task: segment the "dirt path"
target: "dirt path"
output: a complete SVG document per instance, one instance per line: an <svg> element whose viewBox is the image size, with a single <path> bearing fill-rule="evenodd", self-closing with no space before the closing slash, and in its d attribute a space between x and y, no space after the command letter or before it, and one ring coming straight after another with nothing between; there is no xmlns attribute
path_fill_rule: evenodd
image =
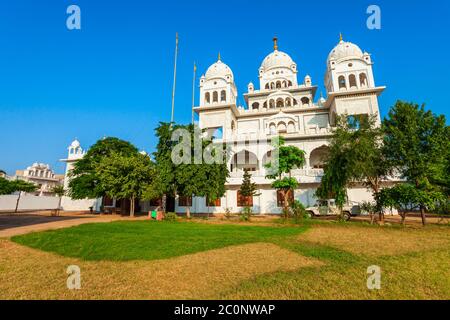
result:
<svg viewBox="0 0 450 320"><path fill-rule="evenodd" d="M14 215L2 216L1 219L6 220L3 224L10 227L0 230L0 238L7 238L18 235L41 231L52 230L70 227L88 223L102 223L123 220L144 220L148 217L143 216L143 217L132 218L115 215L91 215L87 214L83 215L66 213L62 213L59 217L51 217L47 215L41 215L37 214L33 215ZM29 224L15 227L20 224L20 220L27 220Z"/></svg>

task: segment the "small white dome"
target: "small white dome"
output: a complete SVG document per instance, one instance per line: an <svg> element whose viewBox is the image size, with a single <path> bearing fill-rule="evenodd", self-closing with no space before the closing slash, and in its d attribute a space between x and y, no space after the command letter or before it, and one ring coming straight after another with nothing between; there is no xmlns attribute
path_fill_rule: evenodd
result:
<svg viewBox="0 0 450 320"><path fill-rule="evenodd" d="M218 61L210 66L207 70L205 75L206 79L221 78L228 80L232 80L233 78L233 73L229 66L224 63L220 60L218 60Z"/></svg>
<svg viewBox="0 0 450 320"><path fill-rule="evenodd" d="M280 67L291 68L295 63L289 55L281 51L275 50L267 56L266 56L261 65L261 68L265 71L269 70L272 68Z"/></svg>
<svg viewBox="0 0 450 320"><path fill-rule="evenodd" d="M346 42L342 40L341 40L330 53L328 57L328 62L332 59L337 60L344 58L351 57L361 58L363 57L363 53L361 49L356 45L350 42Z"/></svg>
<svg viewBox="0 0 450 320"><path fill-rule="evenodd" d="M80 142L76 139L71 143L70 147L76 148L80 147Z"/></svg>

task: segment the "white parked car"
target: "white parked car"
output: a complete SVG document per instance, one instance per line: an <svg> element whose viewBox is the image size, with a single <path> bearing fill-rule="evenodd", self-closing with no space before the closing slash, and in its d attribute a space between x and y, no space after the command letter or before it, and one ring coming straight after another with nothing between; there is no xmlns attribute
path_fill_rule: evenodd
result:
<svg viewBox="0 0 450 320"><path fill-rule="evenodd" d="M329 216L335 216L339 215L339 208L337 207L334 199L329 199L327 200L318 200L315 206L310 207L306 208L307 213L310 217ZM353 216L360 215L361 211L358 204L347 204L343 206L343 216L345 221L347 221Z"/></svg>

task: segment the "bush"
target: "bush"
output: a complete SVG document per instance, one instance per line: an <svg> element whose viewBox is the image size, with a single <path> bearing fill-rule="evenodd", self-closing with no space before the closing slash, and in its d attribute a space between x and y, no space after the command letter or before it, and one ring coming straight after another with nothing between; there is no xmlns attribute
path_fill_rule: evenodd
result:
<svg viewBox="0 0 450 320"><path fill-rule="evenodd" d="M178 217L176 213L172 212L169 212L164 215L164 219L165 221L169 221L171 222L176 221Z"/></svg>
<svg viewBox="0 0 450 320"><path fill-rule="evenodd" d="M240 220L243 221L250 221L251 219L251 215L253 214L252 209L251 207L244 207L244 208L240 214Z"/></svg>
<svg viewBox="0 0 450 320"><path fill-rule="evenodd" d="M301 202L297 200L295 200L290 206L290 211L293 218L296 223L300 222L301 220L309 218L309 217L305 208Z"/></svg>
<svg viewBox="0 0 450 320"><path fill-rule="evenodd" d="M227 207L225 210L225 212L224 216L226 219L230 219L232 217L231 210L231 209Z"/></svg>

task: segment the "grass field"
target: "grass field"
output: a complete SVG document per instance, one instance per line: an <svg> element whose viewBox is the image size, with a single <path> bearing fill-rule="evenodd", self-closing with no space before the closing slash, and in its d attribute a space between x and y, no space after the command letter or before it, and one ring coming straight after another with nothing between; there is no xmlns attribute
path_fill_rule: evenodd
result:
<svg viewBox="0 0 450 320"><path fill-rule="evenodd" d="M177 223L160 223L152 221L125 222L121 221L106 224L87 224L65 229L30 234L22 236L12 237L13 241L33 248L56 253L63 256L80 258L84 260L107 260L118 261L163 259L173 257L235 245L258 242L275 242L280 238L296 235L304 231L306 227L270 227L223 224Z"/></svg>
<svg viewBox="0 0 450 320"><path fill-rule="evenodd" d="M195 222L161 223L142 221L82 225L77 227L20 236L9 240L0 240L0 298L9 299L259 299L450 299L450 227L431 226L424 228L408 228L369 226L358 223L343 224L334 222L309 223L299 227L278 225L205 223ZM66 267L72 264L80 266L82 275L82 289L73 291L66 288ZM381 290L367 290L367 266L378 265L382 269Z"/></svg>

